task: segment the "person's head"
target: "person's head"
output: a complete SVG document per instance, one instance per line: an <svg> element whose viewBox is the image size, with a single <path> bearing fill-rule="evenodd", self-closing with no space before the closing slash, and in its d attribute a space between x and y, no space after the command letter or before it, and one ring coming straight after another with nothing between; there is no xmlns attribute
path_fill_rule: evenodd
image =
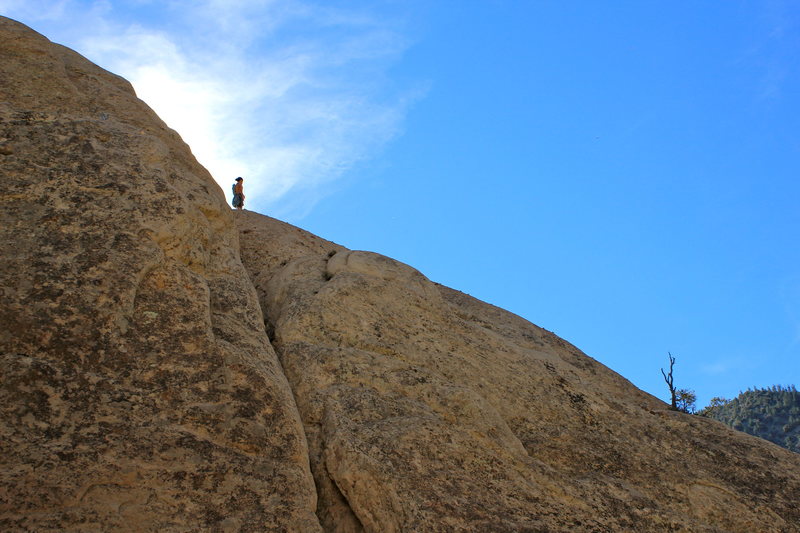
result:
<svg viewBox="0 0 800 533"><path fill-rule="evenodd" d="M243 178L239 177L237 177L235 181L239 182L243 181Z"/></svg>

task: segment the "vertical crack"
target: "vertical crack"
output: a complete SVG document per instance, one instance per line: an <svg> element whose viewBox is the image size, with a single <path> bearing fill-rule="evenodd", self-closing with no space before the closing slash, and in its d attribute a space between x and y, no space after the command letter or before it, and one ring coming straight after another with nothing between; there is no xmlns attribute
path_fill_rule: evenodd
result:
<svg viewBox="0 0 800 533"><path fill-rule="evenodd" d="M321 433L321 428L319 424L314 424L308 428L303 420L303 430L309 449L309 463L317 496L316 515L325 533L364 533L364 528L355 511L328 471L323 455L325 445ZM286 355L280 344L274 340L275 326L269 319L265 318L264 323L265 329L268 333L268 339L276 354L283 373L289 385L293 399L303 419L304 413L300 411L296 386L289 378L284 368L284 359ZM262 315L266 317L271 316L262 308ZM263 305L259 297L259 306ZM314 436L308 434L313 432Z"/></svg>

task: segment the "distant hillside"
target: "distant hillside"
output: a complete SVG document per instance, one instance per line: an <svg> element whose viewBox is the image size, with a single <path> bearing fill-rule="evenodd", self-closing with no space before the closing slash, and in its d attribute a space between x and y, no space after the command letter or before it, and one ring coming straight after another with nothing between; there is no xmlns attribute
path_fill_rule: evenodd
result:
<svg viewBox="0 0 800 533"><path fill-rule="evenodd" d="M800 454L800 393L794 386L786 387L775 386L768 389L749 390L730 401L717 398L713 399L711 405L702 410L698 414L718 420L733 428L770 441Z"/></svg>

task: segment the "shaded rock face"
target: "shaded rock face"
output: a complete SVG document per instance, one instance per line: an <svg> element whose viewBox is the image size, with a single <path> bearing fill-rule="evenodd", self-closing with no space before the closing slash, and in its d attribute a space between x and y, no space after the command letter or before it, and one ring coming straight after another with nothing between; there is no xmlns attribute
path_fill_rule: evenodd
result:
<svg viewBox="0 0 800 533"><path fill-rule="evenodd" d="M11 20L0 17L0 235L1 306L0 311L0 412L0 529L40 531L74 529L91 531L224 530L317 531L316 494L308 465L306 441L292 395L264 329L258 298L238 257L238 236L223 193L181 140L137 98L128 83Z"/></svg>
<svg viewBox="0 0 800 533"><path fill-rule="evenodd" d="M511 314L428 280L413 268L377 254L349 250L281 222L249 212L231 213L222 192L180 139L137 99L126 82L16 23L0 17L0 165L2 169L0 358L0 528L4 531L109 530L347 532L538 532L571 531L800 532L800 456L712 421L675 412L557 337Z"/></svg>

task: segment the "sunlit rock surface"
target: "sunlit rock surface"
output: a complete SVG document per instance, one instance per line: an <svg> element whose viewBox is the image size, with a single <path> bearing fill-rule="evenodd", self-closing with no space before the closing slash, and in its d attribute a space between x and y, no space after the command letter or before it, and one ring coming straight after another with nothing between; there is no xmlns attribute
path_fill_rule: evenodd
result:
<svg viewBox="0 0 800 533"><path fill-rule="evenodd" d="M2 281L0 316L0 414L0 530L5 531L234 530L318 531L314 513L316 494L308 466L306 441L292 395L266 333L256 294L240 262L234 221L222 192L179 137L135 96L129 84L15 22L0 17L0 203L0 277Z"/></svg>
<svg viewBox="0 0 800 533"><path fill-rule="evenodd" d="M413 268L377 254L349 250L274 219L248 212L232 213L221 190L194 159L188 147L135 97L128 83L16 23L0 17L0 247L0 350L0 413L0 531L18 531L555 532L800 532L800 456L707 419L676 413L558 337L514 315L428 280Z"/></svg>
<svg viewBox="0 0 800 533"><path fill-rule="evenodd" d="M432 282L411 267L374 253L349 251L273 219L252 213L240 214L241 256L258 290L277 352L293 389L309 441L311 462L320 497L318 512L326 531L646 531L739 532L800 531L800 456L707 419L677 413L556 336L512 314Z"/></svg>

